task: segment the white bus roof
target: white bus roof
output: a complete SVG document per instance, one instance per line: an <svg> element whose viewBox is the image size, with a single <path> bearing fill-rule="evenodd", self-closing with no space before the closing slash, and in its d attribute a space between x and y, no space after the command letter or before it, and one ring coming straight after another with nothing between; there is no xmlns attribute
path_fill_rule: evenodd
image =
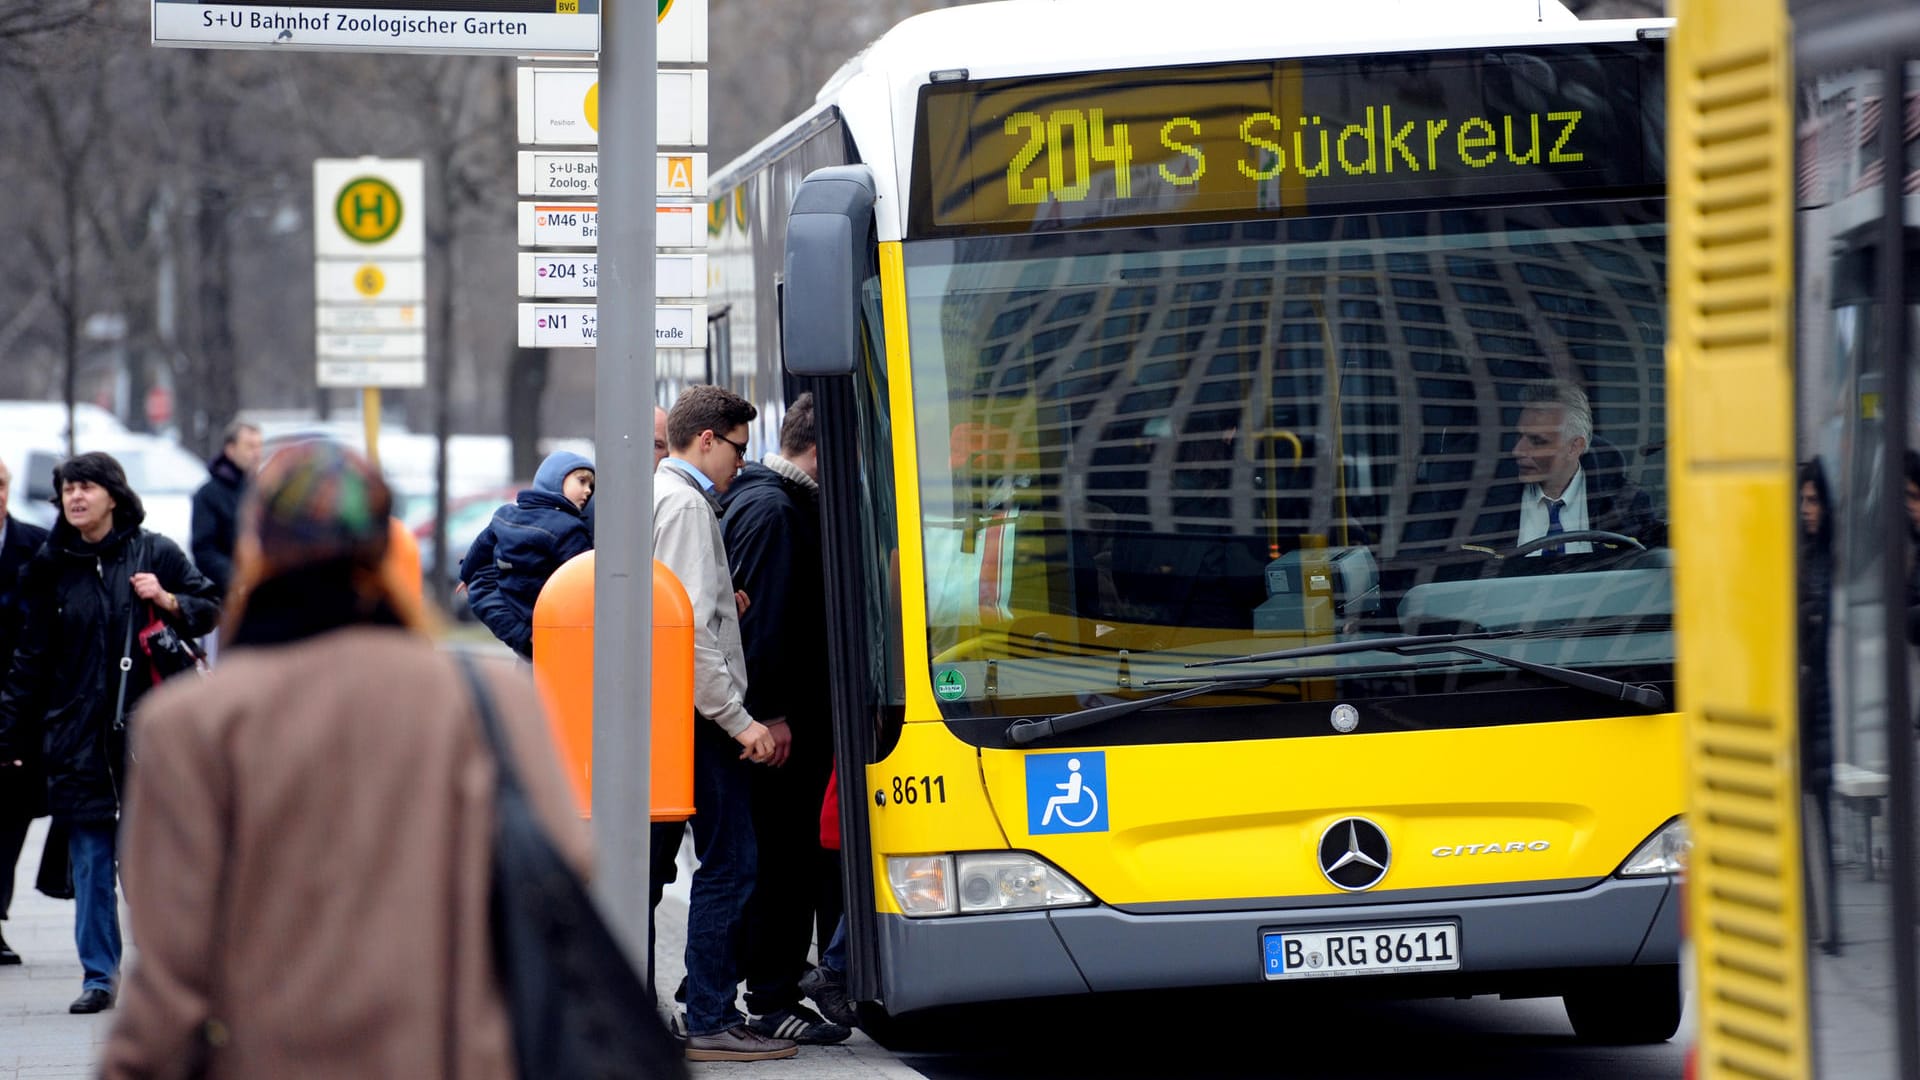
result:
<svg viewBox="0 0 1920 1080"><path fill-rule="evenodd" d="M1452 43L1486 44L1516 31L1531 38L1548 29L1557 40L1580 21L1555 0L1183 0L1002 0L935 10L903 21L867 49L864 67L920 72L964 67L975 78L1277 57L1443 48Z"/></svg>

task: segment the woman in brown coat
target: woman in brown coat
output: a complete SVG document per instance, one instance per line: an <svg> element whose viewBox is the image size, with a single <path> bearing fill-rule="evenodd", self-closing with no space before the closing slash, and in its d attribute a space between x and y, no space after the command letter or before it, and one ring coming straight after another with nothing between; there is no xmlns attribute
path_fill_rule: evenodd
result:
<svg viewBox="0 0 1920 1080"><path fill-rule="evenodd" d="M158 690L141 709L125 830L123 871L137 953L101 1070L106 1078L187 1076L300 1078L387 1077L507 1080L513 1073L510 1035L488 943L488 895L495 788L493 763L459 669L424 636L419 608L383 572L391 497L375 472L348 451L319 441L284 449L265 465L245 507L221 668L206 681L182 680ZM516 752L520 775L558 848L581 870L588 858L585 828L574 812L531 686L503 663L481 665Z"/></svg>

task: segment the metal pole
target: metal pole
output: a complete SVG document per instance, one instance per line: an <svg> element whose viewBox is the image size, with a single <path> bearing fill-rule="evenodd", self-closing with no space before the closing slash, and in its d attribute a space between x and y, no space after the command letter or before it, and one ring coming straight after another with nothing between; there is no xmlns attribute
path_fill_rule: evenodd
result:
<svg viewBox="0 0 1920 1080"><path fill-rule="evenodd" d="M378 441L378 434L381 423L381 390L377 387L364 387L363 392L363 423L367 460L377 470L380 464Z"/></svg>
<svg viewBox="0 0 1920 1080"><path fill-rule="evenodd" d="M652 583L652 445L654 385L654 293L657 24L645 17L655 6L622 0L606 0L601 6L600 273L595 383L596 523L593 774L592 809L597 856L596 887L603 911L641 971L648 968L648 878Z"/></svg>
<svg viewBox="0 0 1920 1080"><path fill-rule="evenodd" d="M1891 496L1902 488L1913 397L1908 365L1910 353L1908 311L1913 300L1907 285L1908 244L1904 183L1905 136L1901 119L1886 103L1905 101L1907 57L1894 53L1883 59L1879 140L1885 168L1878 262L1879 318L1882 324L1883 438L1887 497L1879 501L1883 546L1883 636L1887 645L1885 714L1889 783L1886 842L1890 851L1892 968L1894 1026L1898 1062L1891 1075L1920 1076L1920 1033L1915 1014L1920 1008L1920 965L1916 964L1920 907L1914 862L1915 788L1912 694L1907 661L1905 589L1912 530L1900 500ZM1865 853L1871 870L1873 851Z"/></svg>

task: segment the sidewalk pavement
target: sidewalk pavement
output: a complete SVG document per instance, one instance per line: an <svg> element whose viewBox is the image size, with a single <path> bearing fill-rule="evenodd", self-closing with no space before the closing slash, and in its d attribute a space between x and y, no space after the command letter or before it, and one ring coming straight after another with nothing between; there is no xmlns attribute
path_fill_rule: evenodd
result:
<svg viewBox="0 0 1920 1080"><path fill-rule="evenodd" d="M794 1058L752 1063L710 1062L689 1062L689 1072L696 1080L768 1077L783 1080L925 1080L924 1076L900 1061L895 1055L856 1029L847 1042L836 1046L802 1046ZM655 983L664 1010L673 1006L672 994L683 975L688 890L694 864L690 834L682 844L676 881L668 886L658 912L655 957ZM9 1080L1 1072L0 1080Z"/></svg>
<svg viewBox="0 0 1920 1080"><path fill-rule="evenodd" d="M1815 1075L1841 1077L1890 1077L1896 1075L1898 1030L1900 1023L1894 956L1893 890L1886 848L1895 842L1889 836L1867 853L1859 822L1851 812L1836 812L1841 851L1832 870L1837 876L1839 938L1843 944L1838 956L1812 951L1808 975ZM1872 879L1867 878L1869 859L1874 864Z"/></svg>
<svg viewBox="0 0 1920 1080"><path fill-rule="evenodd" d="M5 939L25 959L22 966L0 967L0 1080L63 1080L90 1077L112 1021L113 1012L80 1017L67 1013L68 1004L81 992L83 976L73 940L73 902L49 899L33 887L48 821L35 821L19 863L11 916L4 924Z"/></svg>
<svg viewBox="0 0 1920 1080"><path fill-rule="evenodd" d="M91 1076L116 1012L74 1017L66 1008L81 990L82 974L72 938L73 903L46 898L33 887L47 822L36 821L17 869L17 882L11 917L4 925L5 939L25 958L22 966L0 968L0 1080L80 1080ZM858 1030L848 1043L832 1047L802 1047L796 1058L756 1063L689 1063L692 1076L720 1078L778 1077L782 1080L925 1080ZM682 850L679 879L669 887L659 910L655 981L666 1004L683 973L687 896L693 862L689 845Z"/></svg>

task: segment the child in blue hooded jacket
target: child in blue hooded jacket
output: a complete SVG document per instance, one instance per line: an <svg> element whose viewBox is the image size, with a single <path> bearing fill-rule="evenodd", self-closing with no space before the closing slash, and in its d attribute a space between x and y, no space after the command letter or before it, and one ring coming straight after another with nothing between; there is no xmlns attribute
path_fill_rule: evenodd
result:
<svg viewBox="0 0 1920 1080"><path fill-rule="evenodd" d="M594 489L594 463L578 453L560 451L549 455L537 469L532 488L520 491L514 503L502 506L474 541L461 567L461 579L467 586L471 611L502 641L523 658L532 659L532 619L535 602L549 577L566 561L593 547L592 529L584 512Z"/></svg>

